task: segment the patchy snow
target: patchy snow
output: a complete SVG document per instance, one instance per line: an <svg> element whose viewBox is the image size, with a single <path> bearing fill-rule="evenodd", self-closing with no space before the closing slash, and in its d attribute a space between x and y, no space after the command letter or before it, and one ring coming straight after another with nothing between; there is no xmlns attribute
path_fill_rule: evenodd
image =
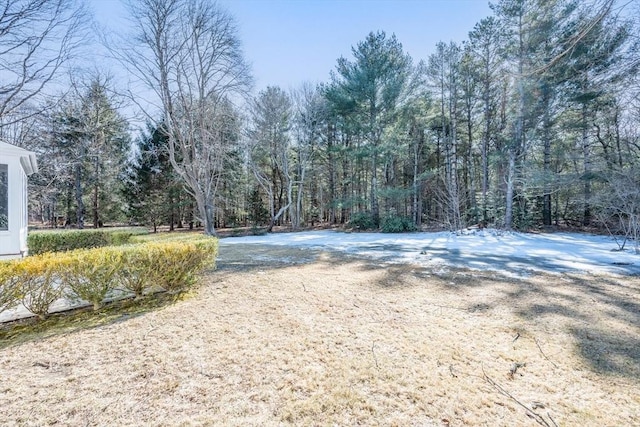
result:
<svg viewBox="0 0 640 427"><path fill-rule="evenodd" d="M538 271L552 272L610 273L627 275L640 274L640 256L630 251L617 251L618 247L612 238L605 236L569 233L533 234L487 229L483 230L468 230L459 233L445 232L428 232L395 234L373 233L349 233L333 231L315 231L291 233L278 233L259 236L229 237L221 240L222 252L225 245L244 244L274 245L339 251L370 257L385 263L400 263L407 262L434 267L465 267L473 269L491 270L520 275Z"/></svg>
<svg viewBox="0 0 640 427"><path fill-rule="evenodd" d="M632 250L617 251L618 247L612 237L572 233L530 234L487 229L483 230L468 230L459 233L443 232L430 232L395 234L373 233L350 233L334 231L318 231L270 234L261 236L229 237L221 240L221 258L224 258L224 246L242 244L271 245L336 251L368 257L383 263L411 263L430 267L433 272L444 272L449 267L464 267L473 269L499 271L504 274L520 276L542 271L552 273L568 272L591 273L609 273L627 275L640 275L640 255L634 254ZM0 323L31 316L23 305L0 313ZM71 301L61 298L52 305L51 312L89 305L83 301ZM296 258L279 260L294 265ZM267 261L272 258L256 255Z"/></svg>

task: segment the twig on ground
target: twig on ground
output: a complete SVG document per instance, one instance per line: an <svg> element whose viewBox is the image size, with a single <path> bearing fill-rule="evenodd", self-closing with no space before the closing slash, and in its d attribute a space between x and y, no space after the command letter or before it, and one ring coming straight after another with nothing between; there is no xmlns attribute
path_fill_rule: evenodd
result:
<svg viewBox="0 0 640 427"><path fill-rule="evenodd" d="M149 334L156 329L158 328L154 326L155 327L150 328L145 334L143 337L143 339L146 339Z"/></svg>
<svg viewBox="0 0 640 427"><path fill-rule="evenodd" d="M375 343L376 341L374 340L371 347L371 350L375 364L376 368L380 369L379 368L379 367L376 356L374 349Z"/></svg>
<svg viewBox="0 0 640 427"><path fill-rule="evenodd" d="M50 369L51 367L51 362L47 363L42 362L38 361L37 361L32 364L32 366L44 367L42 368Z"/></svg>
<svg viewBox="0 0 640 427"><path fill-rule="evenodd" d="M550 362L555 368L558 368L557 364L555 363L551 360L549 358L544 352L538 342L536 338L534 338L534 341L537 346L539 350L546 360Z"/></svg>
<svg viewBox="0 0 640 427"><path fill-rule="evenodd" d="M513 401L518 405L525 409L526 415L535 420L539 424L546 427L558 426L548 413L547 414L552 424L549 423L545 418L534 411L517 399L504 388L490 377L486 373L483 366L482 371L484 380L497 390L501 394L507 397Z"/></svg>

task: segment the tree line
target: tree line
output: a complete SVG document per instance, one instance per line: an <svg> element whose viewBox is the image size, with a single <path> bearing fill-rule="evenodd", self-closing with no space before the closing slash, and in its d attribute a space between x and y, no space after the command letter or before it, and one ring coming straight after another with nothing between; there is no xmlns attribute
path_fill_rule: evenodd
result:
<svg viewBox="0 0 640 427"><path fill-rule="evenodd" d="M614 0L501 0L491 5L492 15L477 22L463 43L439 42L425 60L413 60L394 35L374 30L352 48L351 56L338 58L329 80L316 85L304 83L289 92L273 85L253 95L250 70L243 56L235 20L225 10L206 0L139 0L128 4L133 33L106 43L113 58L145 91L127 96L143 111L147 126L134 138L119 108L118 86L97 72L75 84L58 99L28 96L20 106L5 100L7 112L0 112L2 138L40 152L42 169L31 189L31 203L42 220L55 224L61 216L73 226L84 227L86 215L94 227L113 221L178 227L202 225L208 235L220 227L263 226L269 230L278 225L300 228L317 224L346 224L363 229L410 230L426 226L456 230L471 225L524 229L558 226L606 228L629 237L640 237L639 99L639 11ZM64 3L68 17L79 14L77 5L59 0L38 0L42 3ZM25 7L36 0L11 3L13 8ZM14 40L0 35L0 44Z"/></svg>

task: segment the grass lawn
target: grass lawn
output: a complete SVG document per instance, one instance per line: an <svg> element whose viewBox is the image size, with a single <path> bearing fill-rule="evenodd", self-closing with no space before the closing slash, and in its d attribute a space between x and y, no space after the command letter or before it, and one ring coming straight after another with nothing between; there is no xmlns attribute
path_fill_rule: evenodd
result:
<svg viewBox="0 0 640 427"><path fill-rule="evenodd" d="M590 277L569 274L539 275L518 279L493 273L451 269L437 272L410 265L377 266L368 261L336 254L297 249L222 244L218 271L208 273L201 288L184 298L136 308L124 307L130 314L90 317L82 312L60 317L44 332L38 328L0 329L0 419L3 425L281 425L516 426L555 425L604 426L637 425L640 419L640 279L608 276Z"/></svg>

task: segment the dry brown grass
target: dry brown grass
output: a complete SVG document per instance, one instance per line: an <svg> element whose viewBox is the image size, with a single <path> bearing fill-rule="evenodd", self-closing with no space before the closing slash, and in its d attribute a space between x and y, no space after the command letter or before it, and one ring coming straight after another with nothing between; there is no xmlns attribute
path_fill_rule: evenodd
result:
<svg viewBox="0 0 640 427"><path fill-rule="evenodd" d="M493 273L455 270L437 274L412 265L376 266L367 261L297 249L280 249L222 245L220 269L208 275L205 284L194 296L132 317L43 338L39 336L16 344L7 341L0 353L0 419L3 425L386 425L412 426L448 425L499 426L538 425L533 411L551 425L608 426L637 425L640 415L640 285L637 278L585 277L570 275L542 275L525 279L505 278Z"/></svg>

